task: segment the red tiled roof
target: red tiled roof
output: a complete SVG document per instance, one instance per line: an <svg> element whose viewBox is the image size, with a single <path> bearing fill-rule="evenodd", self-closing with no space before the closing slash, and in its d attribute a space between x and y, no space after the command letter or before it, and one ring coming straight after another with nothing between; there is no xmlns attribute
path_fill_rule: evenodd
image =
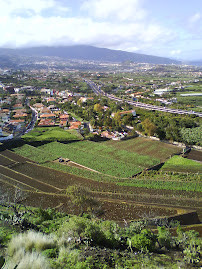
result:
<svg viewBox="0 0 202 269"><path fill-rule="evenodd" d="M66 120L61 120L59 124L63 126L66 126L67 122Z"/></svg>
<svg viewBox="0 0 202 269"><path fill-rule="evenodd" d="M10 120L9 123L15 123L24 122L24 120L22 119L16 119L14 120Z"/></svg>
<svg viewBox="0 0 202 269"><path fill-rule="evenodd" d="M16 107L22 107L24 105L20 104L16 104L12 107L18 108Z"/></svg>
<svg viewBox="0 0 202 269"><path fill-rule="evenodd" d="M61 119L68 119L69 117L69 115L67 114L62 114L58 117Z"/></svg>
<svg viewBox="0 0 202 269"><path fill-rule="evenodd" d="M12 117L14 118L27 117L27 113L19 113L17 114L16 114Z"/></svg>
<svg viewBox="0 0 202 269"><path fill-rule="evenodd" d="M79 121L75 122L70 122L70 126L69 129L78 129L81 124L81 122Z"/></svg>
<svg viewBox="0 0 202 269"><path fill-rule="evenodd" d="M40 115L40 118L45 118L56 117L55 114L51 113L49 114L44 114Z"/></svg>
<svg viewBox="0 0 202 269"><path fill-rule="evenodd" d="M37 103L33 105L34 107L41 108L44 106L42 103Z"/></svg>
<svg viewBox="0 0 202 269"><path fill-rule="evenodd" d="M43 125L49 126L53 126L56 124L50 119L41 119L39 123L38 122L38 126L45 126Z"/></svg>

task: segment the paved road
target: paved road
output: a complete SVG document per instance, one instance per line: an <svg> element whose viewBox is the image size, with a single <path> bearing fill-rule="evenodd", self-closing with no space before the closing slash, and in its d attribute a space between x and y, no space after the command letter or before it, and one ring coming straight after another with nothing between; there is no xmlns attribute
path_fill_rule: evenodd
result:
<svg viewBox="0 0 202 269"><path fill-rule="evenodd" d="M119 102L126 102L131 105L141 108L151 110L161 111L169 113L180 114L196 115L197 116L202 117L202 113L191 111L176 109L167 108L144 103L132 101L130 100L124 100L113 95L108 94L104 92L101 88L101 86L97 85L92 81L85 79L84 80L91 88L94 92L95 94L104 96L112 100Z"/></svg>

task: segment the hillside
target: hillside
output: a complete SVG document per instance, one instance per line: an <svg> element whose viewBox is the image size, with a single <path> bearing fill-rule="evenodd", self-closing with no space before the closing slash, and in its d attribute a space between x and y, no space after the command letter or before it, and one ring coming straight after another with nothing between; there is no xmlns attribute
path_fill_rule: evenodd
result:
<svg viewBox="0 0 202 269"><path fill-rule="evenodd" d="M102 61L115 62L119 62L130 61L140 63L166 64L178 64L181 62L167 58L148 55L128 52L119 50L114 50L103 48L98 48L93 46L81 45L77 45L75 46L71 46L49 47L35 47L31 48L13 49L0 49L0 55L5 54L9 55L34 56L54 56L68 59L87 60Z"/></svg>

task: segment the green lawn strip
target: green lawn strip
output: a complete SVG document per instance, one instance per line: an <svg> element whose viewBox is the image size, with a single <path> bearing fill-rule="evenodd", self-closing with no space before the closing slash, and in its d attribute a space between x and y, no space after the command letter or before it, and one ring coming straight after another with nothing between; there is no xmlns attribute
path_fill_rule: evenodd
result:
<svg viewBox="0 0 202 269"><path fill-rule="evenodd" d="M68 112L68 114L69 114L77 120L82 122L83 120L83 119L74 113L72 112Z"/></svg>
<svg viewBox="0 0 202 269"><path fill-rule="evenodd" d="M39 148L49 152L54 155L58 156L59 155L65 158L69 158L70 160L105 174L113 176L126 178L131 176L141 171L142 171L142 169L134 164L127 163L115 160L112 158L108 156L100 156L96 154L96 152L90 154L87 152L78 149L78 150L71 146L71 144L64 144L56 142L54 142L47 144L39 147Z"/></svg>
<svg viewBox="0 0 202 269"><path fill-rule="evenodd" d="M202 167L202 164L193 160L187 159L180 156L175 155L166 162L165 165L166 167L166 164L179 165L199 167Z"/></svg>
<svg viewBox="0 0 202 269"><path fill-rule="evenodd" d="M154 180L167 181L171 181L188 182L201 182L202 180L202 174L194 173L178 173L170 172L156 171L151 170L149 171L144 172L136 177L136 179L151 180L155 179Z"/></svg>
<svg viewBox="0 0 202 269"><path fill-rule="evenodd" d="M141 155L134 152L134 153L122 149L118 150L114 147L105 145L105 144L88 141L82 141L77 143L71 144L71 146L80 150L94 154L95 151L97 155L103 156L105 157L106 155L110 156L114 159L128 163L135 164L144 167L144 168L152 166L157 164L160 163L160 160L156 158L152 158L148 156Z"/></svg>
<svg viewBox="0 0 202 269"><path fill-rule="evenodd" d="M79 140L81 139L81 135L80 135L74 130L65 130L59 127L40 127L36 128L27 134L21 137L26 141L55 141L53 140L62 141L75 140Z"/></svg>
<svg viewBox="0 0 202 269"><path fill-rule="evenodd" d="M193 191L202 192L202 184L199 182L186 182L168 181L152 180L134 179L129 182L120 182L116 184L120 186L137 187L141 187L151 189L157 189L174 190L189 191Z"/></svg>
<svg viewBox="0 0 202 269"><path fill-rule="evenodd" d="M51 161L59 157L60 156L52 155L51 153L47 152L45 152L37 148L27 144L26 144L21 147L15 148L13 148L13 150L14 152L25 157L29 158L29 159L39 163L42 163L47 161Z"/></svg>
<svg viewBox="0 0 202 269"><path fill-rule="evenodd" d="M199 172L202 173L202 164L199 162L192 160L181 157L182 156L174 156L167 161L166 162L162 167L162 170L178 171L187 172L191 172L195 173Z"/></svg>
<svg viewBox="0 0 202 269"><path fill-rule="evenodd" d="M40 164L45 167L54 169L60 171L65 172L81 177L97 181L102 182L112 182L123 181L123 179L119 178L114 178L107 175L98 174L98 173L91 171L74 167L69 166L67 165L63 165L59 163L50 162L46 162L48 163Z"/></svg>

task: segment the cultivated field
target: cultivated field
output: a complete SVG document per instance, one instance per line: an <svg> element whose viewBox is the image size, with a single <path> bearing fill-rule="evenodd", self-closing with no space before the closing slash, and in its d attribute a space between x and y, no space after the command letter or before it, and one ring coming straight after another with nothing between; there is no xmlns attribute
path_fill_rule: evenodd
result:
<svg viewBox="0 0 202 269"><path fill-rule="evenodd" d="M65 130L59 127L37 127L39 128L35 128L30 132L22 137L24 140L29 141L52 141L65 141L80 140L84 138L76 131L74 130Z"/></svg>
<svg viewBox="0 0 202 269"><path fill-rule="evenodd" d="M192 150L187 154L186 155L188 159L190 159L202 162L202 152L194 150Z"/></svg>
<svg viewBox="0 0 202 269"><path fill-rule="evenodd" d="M112 141L114 140L107 141L102 143L107 146L111 146L116 149L119 150L124 150L142 155L149 156L153 158L156 158L161 160L161 162L166 160L168 158L174 154L182 152L182 148L159 141L152 140L148 138L138 137L136 138L135 138L123 141Z"/></svg>
<svg viewBox="0 0 202 269"><path fill-rule="evenodd" d="M180 156L173 156L173 157L166 161L162 168L163 171L183 172L186 173L202 173L202 163L189 159L184 158Z"/></svg>
<svg viewBox="0 0 202 269"><path fill-rule="evenodd" d="M65 144L57 142L48 143L38 147L37 148L26 144L24 146L13 149L15 153L8 150L0 152L1 167L0 165L0 182L4 189L17 187L27 191L26 203L33 206L52 207L60 206L62 210L71 213L78 213L78 207L72 205L70 200L66 195L66 188L73 185L79 186L87 189L91 196L98 200L104 212L101 218L108 219L112 219L118 221L125 219L129 221L133 219L175 215L178 212L185 212L188 210L197 210L199 217L202 217L201 180L201 174L177 174L172 171L168 173L163 170L156 171L147 171L144 169L159 163L159 158L152 158L148 155L142 155L134 151L130 143L135 139L119 142L114 146L112 141L99 143L87 141L83 141ZM60 157L67 158L80 164L98 171L98 172L62 164L54 160ZM144 172L134 178L131 175L144 170ZM186 165L178 161L178 165ZM165 148L171 145L163 144ZM180 148L175 148L176 153ZM187 158L183 160L190 162ZM196 168L200 167L198 162ZM145 145L145 152L148 150ZM158 153L159 157L163 153ZM159 152L163 151L160 147ZM178 156L173 156L179 158L183 158ZM22 154L24 157L17 155Z"/></svg>
<svg viewBox="0 0 202 269"><path fill-rule="evenodd" d="M71 185L83 186L89 190L94 198L98 199L105 212L102 217L106 219L113 219L121 222L123 218L130 220L145 217L151 217L172 215L176 213L177 208L181 208L187 210L196 210L201 217L201 192L197 191L189 191L165 189L149 189L148 186L142 187L128 186L128 184L122 185L104 182L99 182L67 173L61 172L32 163L28 162L23 162L12 166L12 169L1 166L0 169L1 173L0 178L1 183L4 189L16 186L29 191L26 201L30 205L46 207L50 206L54 207L62 204L62 209L70 213L76 213L78 209L74 206L72 207L70 202L65 194L65 189Z"/></svg>

